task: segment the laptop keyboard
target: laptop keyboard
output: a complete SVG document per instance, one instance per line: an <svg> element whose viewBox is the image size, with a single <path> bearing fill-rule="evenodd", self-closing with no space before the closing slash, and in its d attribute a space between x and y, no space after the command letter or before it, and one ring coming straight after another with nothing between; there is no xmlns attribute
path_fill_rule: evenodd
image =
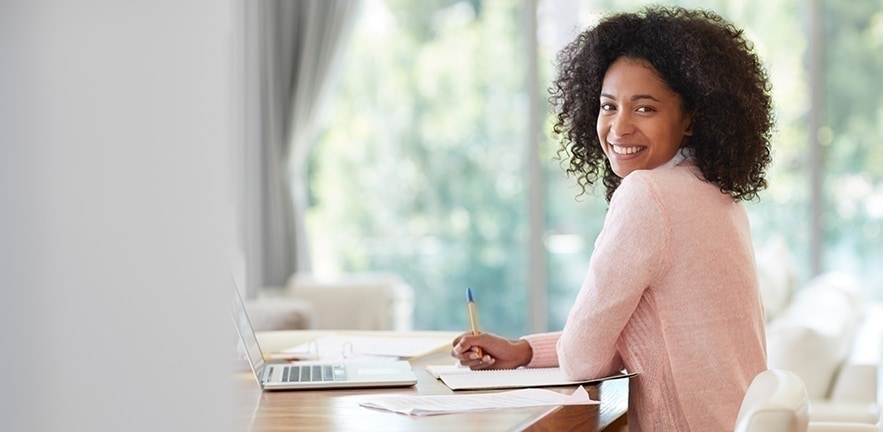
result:
<svg viewBox="0 0 883 432"><path fill-rule="evenodd" d="M284 366L283 371L282 380L285 382L317 382L342 381L346 381L346 370L344 365L336 364L326 364L322 365L296 365Z"/></svg>

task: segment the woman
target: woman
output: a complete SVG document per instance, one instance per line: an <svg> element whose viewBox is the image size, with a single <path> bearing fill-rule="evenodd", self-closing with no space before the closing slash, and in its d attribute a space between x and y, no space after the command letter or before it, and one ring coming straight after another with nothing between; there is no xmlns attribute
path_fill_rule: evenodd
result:
<svg viewBox="0 0 883 432"><path fill-rule="evenodd" d="M773 124L769 81L751 45L736 28L712 12L650 7L638 13L613 14L579 36L559 54L560 71L551 91L551 100L558 109L554 132L563 139L559 154L569 158L568 174L575 175L583 191L601 179L610 204L602 232L598 235L586 277L562 331L509 340L490 334L464 334L455 339L452 356L473 369L560 366L572 379L589 379L613 374L623 369L639 374L630 380L629 431L732 431L744 393L754 377L766 367L764 322L747 215L741 201L754 199L766 185L765 170L770 162L769 140Z"/></svg>

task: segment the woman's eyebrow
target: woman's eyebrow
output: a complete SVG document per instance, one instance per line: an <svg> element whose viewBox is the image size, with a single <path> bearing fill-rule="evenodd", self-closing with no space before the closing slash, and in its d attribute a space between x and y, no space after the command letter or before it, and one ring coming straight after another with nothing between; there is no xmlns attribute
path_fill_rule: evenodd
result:
<svg viewBox="0 0 883 432"><path fill-rule="evenodd" d="M653 96L649 94L639 94L631 97L631 100L634 101L645 99L648 99L654 101L659 102L659 99L658 99Z"/></svg>
<svg viewBox="0 0 883 432"><path fill-rule="evenodd" d="M648 99L654 101L659 102L659 99L649 94L638 94L631 97L630 100L633 101ZM600 95L603 98L608 98L614 100L617 98L610 94L602 92Z"/></svg>

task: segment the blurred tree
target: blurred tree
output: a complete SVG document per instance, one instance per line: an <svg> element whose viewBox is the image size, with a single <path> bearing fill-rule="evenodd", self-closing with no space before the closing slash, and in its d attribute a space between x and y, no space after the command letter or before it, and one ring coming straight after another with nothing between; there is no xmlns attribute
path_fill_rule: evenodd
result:
<svg viewBox="0 0 883 432"><path fill-rule="evenodd" d="M525 332L527 324L527 208L528 85L547 87L553 76L557 47L545 40L542 31L570 31L554 22L543 24L539 41L524 40L525 3L509 0L368 0L356 30L326 131L314 148L309 175L312 206L307 220L317 274L363 271L393 271L403 276L416 290L416 329L466 329L465 286L474 288L484 330L515 337ZM883 104L883 54L883 1L865 0L849 2L825 2L826 35L825 142L825 228L826 268L852 270L870 280L882 280L880 237L883 224ZM712 9L744 29L770 72L777 120L768 190L748 206L755 242L760 246L773 239L783 238L794 254L804 280L809 277L809 141L808 120L810 104L807 62L806 1L686 0L671 3ZM559 144L548 134L548 118L539 156L546 174L545 231L548 284L549 329L560 329L583 278L607 206L600 192L579 197L574 179L565 177L555 155ZM561 13L578 16L583 26L604 10L632 10L653 0L579 0L572 2L544 1L541 8L576 7ZM527 84L527 49L540 50L540 83Z"/></svg>
<svg viewBox="0 0 883 432"><path fill-rule="evenodd" d="M822 260L825 268L853 271L869 282L883 280L883 269L879 264L883 259L883 250L881 246L883 224L883 95L883 0L848 2L823 1L825 22L825 83L824 87L826 102L824 114L827 125L821 132L825 152L824 195L827 204L823 216L825 253ZM871 285L877 296L883 298L883 288Z"/></svg>
<svg viewBox="0 0 883 432"><path fill-rule="evenodd" d="M480 306L483 328L512 335L525 331L525 220L527 208L524 173L526 137L525 43L520 30L523 21L521 3L508 1L442 2L389 1L367 3L363 24L357 29L331 125L316 148L310 173L313 204L309 223L316 254L331 254L342 271L393 271L403 276L416 290L416 328L465 329L468 322L465 312L465 287L472 286Z"/></svg>

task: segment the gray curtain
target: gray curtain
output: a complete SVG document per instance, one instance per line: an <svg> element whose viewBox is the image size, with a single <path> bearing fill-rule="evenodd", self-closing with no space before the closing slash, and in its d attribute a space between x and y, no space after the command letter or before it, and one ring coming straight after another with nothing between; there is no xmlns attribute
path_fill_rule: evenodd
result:
<svg viewBox="0 0 883 432"><path fill-rule="evenodd" d="M250 4L252 18L247 21L257 28L250 32L256 40L257 55L252 57L259 65L255 73L259 87L257 104L260 151L258 163L260 214L253 219L261 227L252 231L258 238L247 253L257 257L249 260L250 273L260 272L259 277L249 277L250 283L262 286L282 286L293 272L309 272L311 267L303 218L307 206L306 163L310 148L318 132L318 123L339 67L338 63L351 31L360 2L356 0L261 0Z"/></svg>

